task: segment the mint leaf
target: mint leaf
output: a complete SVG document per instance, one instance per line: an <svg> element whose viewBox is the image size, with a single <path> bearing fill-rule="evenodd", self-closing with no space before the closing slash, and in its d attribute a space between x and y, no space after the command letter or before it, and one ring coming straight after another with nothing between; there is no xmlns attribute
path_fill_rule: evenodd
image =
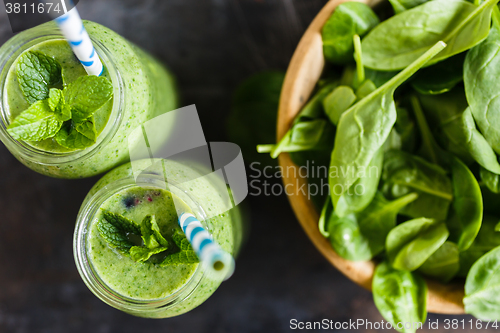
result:
<svg viewBox="0 0 500 333"><path fill-rule="evenodd" d="M65 102L71 106L72 110L72 119L76 122L81 122L91 116L108 101L112 98L113 92L113 88L111 83L106 77L88 76L83 76L67 86L63 92L65 98Z"/></svg>
<svg viewBox="0 0 500 333"><path fill-rule="evenodd" d="M99 233L106 242L114 248L125 254L128 254L133 245L128 239L125 233L121 230L116 227L105 219L102 219L97 226Z"/></svg>
<svg viewBox="0 0 500 333"><path fill-rule="evenodd" d="M97 133L96 131L93 117L90 118L80 123L76 123L72 120L65 122L60 130L55 137L58 144L64 147L71 149L81 149L89 147L96 143Z"/></svg>
<svg viewBox="0 0 500 333"><path fill-rule="evenodd" d="M10 135L16 140L35 141L40 141L55 136L61 128L63 123L55 113L51 109L46 99L42 101L37 101L26 110L16 117L12 123L9 126L7 130Z"/></svg>
<svg viewBox="0 0 500 333"><path fill-rule="evenodd" d="M195 252L184 251L180 251L180 252L175 253L168 256L160 263L160 266L186 264L198 263L199 259L195 253Z"/></svg>
<svg viewBox="0 0 500 333"><path fill-rule="evenodd" d="M104 219L111 224L121 231L138 235L141 235L141 231L139 226L133 221L119 214L113 213L107 210L102 210Z"/></svg>
<svg viewBox="0 0 500 333"><path fill-rule="evenodd" d="M182 251L190 251L194 253L194 251L190 243L187 239L185 235L180 229L176 229L173 234L172 237L174 242L181 250Z"/></svg>
<svg viewBox="0 0 500 333"><path fill-rule="evenodd" d="M51 88L49 92L49 96L48 103L52 111L58 116L59 120L64 121L71 119L71 107L65 103L63 93L60 89Z"/></svg>
<svg viewBox="0 0 500 333"><path fill-rule="evenodd" d="M160 231L159 227L157 223L154 214L151 221L151 228L157 241L159 242L161 246L166 247L168 247L168 242L162 235Z"/></svg>
<svg viewBox="0 0 500 333"><path fill-rule="evenodd" d="M145 247L139 246L135 246L130 249L130 253L132 260L136 261L137 262L142 262L142 263L146 261L153 255L164 251L168 249L165 247L158 247L151 249Z"/></svg>
<svg viewBox="0 0 500 333"><path fill-rule="evenodd" d="M145 246L150 249L156 248L160 246L159 242L157 241L152 229L152 221L154 220L154 216L148 215L143 220L141 224L141 232L143 241Z"/></svg>
<svg viewBox="0 0 500 333"><path fill-rule="evenodd" d="M165 258L160 264L160 266L183 264L199 263L199 259L185 235L180 229L176 229L172 237L175 244L179 247L180 251L176 253L170 255Z"/></svg>
<svg viewBox="0 0 500 333"><path fill-rule="evenodd" d="M32 104L37 101L49 98L49 88L57 83L61 82L61 66L56 60L43 54L43 53L35 51L29 51L22 55L19 60L16 67L19 84L21 90L28 103Z"/></svg>
<svg viewBox="0 0 500 333"><path fill-rule="evenodd" d="M158 226L156 222L155 216L147 215L143 220L141 224L141 229L142 237L145 246L151 249L161 246L167 248L169 243L165 239L161 234Z"/></svg>

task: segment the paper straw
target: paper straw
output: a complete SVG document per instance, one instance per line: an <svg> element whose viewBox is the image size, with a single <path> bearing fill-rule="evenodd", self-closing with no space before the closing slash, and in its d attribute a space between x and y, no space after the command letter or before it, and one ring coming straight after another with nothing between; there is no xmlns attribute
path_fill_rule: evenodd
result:
<svg viewBox="0 0 500 333"><path fill-rule="evenodd" d="M104 68L100 59L96 52L91 40L84 26L76 7L74 7L69 11L67 11L64 0L61 0L62 6L65 13L62 15L54 19L58 25L63 35L70 45L75 55L80 61L88 74L98 76L102 75Z"/></svg>
<svg viewBox="0 0 500 333"><path fill-rule="evenodd" d="M178 220L179 225L185 234L193 249L204 266L213 276L220 277L227 279L233 274L235 265L233 257L228 253L220 248L220 246L213 241L209 232L203 227L198 219L193 215L189 213L182 213Z"/></svg>

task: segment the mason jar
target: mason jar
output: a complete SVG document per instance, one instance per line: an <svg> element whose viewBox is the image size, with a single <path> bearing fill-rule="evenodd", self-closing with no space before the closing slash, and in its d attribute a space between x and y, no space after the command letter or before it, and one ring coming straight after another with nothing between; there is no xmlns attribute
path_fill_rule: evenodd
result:
<svg viewBox="0 0 500 333"><path fill-rule="evenodd" d="M133 261L130 257L118 252L106 243L99 233L97 225L102 217L100 211L104 208L109 209L116 213L122 213L130 218L139 211L143 214L156 214L159 227L163 233L165 226L161 223L161 212L166 205L160 198L157 194L163 191L170 193L188 207L223 250L236 256L240 248L244 234L242 218L238 206L226 211L231 204L228 200L226 183L222 180L207 176L198 168L174 161L166 160L147 170L150 160L134 161L134 167L143 167L143 171L136 180L130 163L114 169L97 182L85 199L78 214L74 237L74 256L79 273L87 286L96 296L109 305L132 315L151 318L162 318L175 316L189 311L201 304L214 293L223 280L206 273L203 265L198 263L163 267L157 264L147 262L141 263ZM169 169L166 181L164 169Z"/></svg>
<svg viewBox="0 0 500 333"><path fill-rule="evenodd" d="M2 97L0 101L0 139L14 156L22 163L33 170L46 175L59 178L82 178L94 176L129 161L129 148L134 148L134 139L129 137L133 129L151 119L176 108L178 101L174 78L164 66L151 56L110 29L93 22L85 21L84 24L103 63L106 77L111 81L114 91L109 119L102 124L103 128L94 145L85 149L71 151L63 149L54 142L41 149L39 144L15 140L6 130L12 120L10 116L11 108L8 103L7 87L14 90L16 77L13 73L16 61L21 54L30 49L40 47L50 42L65 41L55 22L50 22L22 32L14 36L0 48L0 92Z"/></svg>

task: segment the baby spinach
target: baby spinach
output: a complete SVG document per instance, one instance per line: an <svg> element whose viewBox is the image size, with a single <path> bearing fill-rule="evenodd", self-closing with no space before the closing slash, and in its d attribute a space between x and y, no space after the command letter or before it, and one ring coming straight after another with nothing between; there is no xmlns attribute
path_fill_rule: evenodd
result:
<svg viewBox="0 0 500 333"><path fill-rule="evenodd" d="M451 232L453 240L457 242L460 251L466 250L473 242L481 226L483 211L483 205L480 187L475 177L466 165L456 157L440 148L433 137L418 101L416 97L412 95L411 100L420 130L422 139L422 146L420 150L420 154L429 160L451 171L451 175L453 187L452 215L449 219L448 226L452 226Z"/></svg>
<svg viewBox="0 0 500 333"><path fill-rule="evenodd" d="M471 246L466 250L460 253L460 270L458 275L465 278L471 267L478 259L489 251L500 245L500 232L495 230L500 218L489 215L484 215L480 231Z"/></svg>
<svg viewBox="0 0 500 333"><path fill-rule="evenodd" d="M402 270L412 271L420 267L438 248L442 246L447 239L449 234L445 223L436 221L432 219L422 218L418 218L402 223L390 231L386 240L386 250L389 261L394 268Z"/></svg>
<svg viewBox="0 0 500 333"><path fill-rule="evenodd" d="M322 103L324 98L338 85L337 81L326 85L317 92L313 97L305 106L294 121L292 127L283 137L280 142L274 145L261 145L257 146L257 150L261 153L266 152L270 153L272 158L276 158L281 152L294 152L306 150L316 150L331 149L333 142L334 132L334 127L325 118L324 111Z"/></svg>
<svg viewBox="0 0 500 333"><path fill-rule="evenodd" d="M425 275L436 279L443 282L449 282L458 272L460 267L459 264L459 251L458 247L455 243L447 241L423 263L418 270L421 273Z"/></svg>
<svg viewBox="0 0 500 333"><path fill-rule="evenodd" d="M330 120L333 124L337 125L341 115L356 101L357 97L352 88L348 86L343 86L343 85L336 88L329 94L324 98L323 102L323 106L326 114Z"/></svg>
<svg viewBox="0 0 500 333"><path fill-rule="evenodd" d="M415 75L411 82L412 87L420 93L425 94L440 94L449 91L459 83L463 81L463 66L466 54L467 53L463 52L447 59L439 62L437 64L424 68Z"/></svg>
<svg viewBox="0 0 500 333"><path fill-rule="evenodd" d="M342 217L350 213L361 211L363 209L371 202L377 190L383 165L383 149L379 149L379 150L372 159L364 172L363 170L359 173L360 177L354 183L349 190L342 194L335 205L335 211L338 216ZM330 192L334 195L340 193L338 187L333 187ZM334 172L329 174L330 177L338 177L339 175L335 173L335 170L330 170Z"/></svg>
<svg viewBox="0 0 500 333"><path fill-rule="evenodd" d="M410 333L415 333L418 328L414 326L418 323L424 323L426 318L427 292L427 286L424 279L416 273L394 269L387 262L383 262L377 266L373 277L372 288L375 303L382 316L396 328L399 332ZM405 323L413 324L409 328L405 328Z"/></svg>
<svg viewBox="0 0 500 333"><path fill-rule="evenodd" d="M470 110L467 106L467 102L462 88L458 87L447 93L438 96L420 95L419 98L431 124L435 124L435 131L438 141L444 149L454 154L468 164L475 160L483 167L495 173L500 173L500 165L498 162L497 156L480 131L478 131Z"/></svg>
<svg viewBox="0 0 500 333"><path fill-rule="evenodd" d="M345 64L352 61L354 49L353 40L354 35L364 36L370 30L379 23L379 19L370 7L365 4L357 2L346 2L339 5L324 26L322 30L323 50L326 59L332 63L341 64Z"/></svg>
<svg viewBox="0 0 500 333"><path fill-rule="evenodd" d="M463 0L433 0L394 16L378 25L364 38L362 43L363 51L363 61L365 66L374 69L391 71L404 68L417 59L439 41L443 41L450 46L434 58L431 63L440 61L467 50L479 43L488 36L492 11L499 0L486 0L479 6Z"/></svg>
<svg viewBox="0 0 500 333"><path fill-rule="evenodd" d="M384 169L382 175L382 191L387 198L391 199L398 198L409 193L414 192L418 194L418 199L411 203L401 210L401 214L414 218L423 217L434 218L441 221L445 220L447 216L449 207L453 198L453 191L451 182L446 173L446 171L437 165L430 163L419 157L400 151L390 151L385 154L384 161Z"/></svg>
<svg viewBox="0 0 500 333"><path fill-rule="evenodd" d="M479 319L486 321L491 321L500 320L500 302L498 302L498 296L500 292L500 246L481 257L471 268L466 280L465 287L465 291L464 304L466 313L472 314Z"/></svg>
<svg viewBox="0 0 500 333"><path fill-rule="evenodd" d="M375 195L372 201L365 209L358 213L340 217L332 212L332 217L328 223L328 236L333 248L339 255L345 259L355 261L360 261L369 260L384 250L386 236L396 224L396 217L400 209L417 198L417 195L413 193L392 201L387 201L380 192Z"/></svg>
<svg viewBox="0 0 500 333"><path fill-rule="evenodd" d="M449 227L452 234L452 239L456 241L460 251L464 251L471 246L481 227L483 216L483 204L481 190L475 177L466 165L454 156L450 156L450 163L454 197L452 205L454 217L448 225L453 225L453 229Z"/></svg>
<svg viewBox="0 0 500 333"><path fill-rule="evenodd" d="M396 14L407 10L413 8L426 2L430 0L389 0Z"/></svg>
<svg viewBox="0 0 500 333"><path fill-rule="evenodd" d="M497 79L500 75L500 11L496 7L493 17L493 24L487 39L483 42L473 48L468 53L464 65L464 78L465 90L470 107L475 120L479 128L496 153L500 154L500 117L497 111L500 107L500 99L498 93L500 90L500 80Z"/></svg>
<svg viewBox="0 0 500 333"><path fill-rule="evenodd" d="M480 171L480 176L482 181L487 187L490 191L497 194L500 193L500 175L495 173L493 173L481 166Z"/></svg>
<svg viewBox="0 0 500 333"><path fill-rule="evenodd" d="M334 208L340 199L360 177L359 172L365 171L386 140L396 120L396 108L393 96L395 90L421 67L445 47L445 43L439 42L415 62L376 90L355 104L342 115L338 124L334 147L331 159L330 170L335 172L342 171L333 176L331 171L329 181Z"/></svg>

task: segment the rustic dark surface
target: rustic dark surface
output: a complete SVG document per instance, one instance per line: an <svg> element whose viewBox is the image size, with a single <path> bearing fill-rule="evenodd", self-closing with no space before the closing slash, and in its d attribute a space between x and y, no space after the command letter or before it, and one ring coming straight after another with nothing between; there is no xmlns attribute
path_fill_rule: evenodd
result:
<svg viewBox="0 0 500 333"><path fill-rule="evenodd" d="M4 146L0 144L0 332L104 333L109 332L204 332L209 333L290 332L290 319L309 321L328 319L341 322L362 318L380 322L381 318L375 307L370 293L357 286L339 273L316 251L299 226L285 197L248 197L247 204L251 217L251 231L248 242L237 261L237 272L205 303L191 312L176 318L153 320L136 318L109 307L97 299L84 285L77 272L72 256L72 237L74 224L80 203L97 179L69 181L48 178L32 172L14 159ZM82 17L106 25L155 55L169 65L178 78L184 105L196 103L208 141L227 140L224 134L224 120L229 112L231 95L236 85L250 74L267 69L285 70L302 33L325 2L321 0L82 0L78 6ZM0 45L8 40L12 35L2 2L0 6ZM468 319L472 317L430 315L431 319L441 321L441 330L423 330L429 332L444 332L443 321L448 318Z"/></svg>

